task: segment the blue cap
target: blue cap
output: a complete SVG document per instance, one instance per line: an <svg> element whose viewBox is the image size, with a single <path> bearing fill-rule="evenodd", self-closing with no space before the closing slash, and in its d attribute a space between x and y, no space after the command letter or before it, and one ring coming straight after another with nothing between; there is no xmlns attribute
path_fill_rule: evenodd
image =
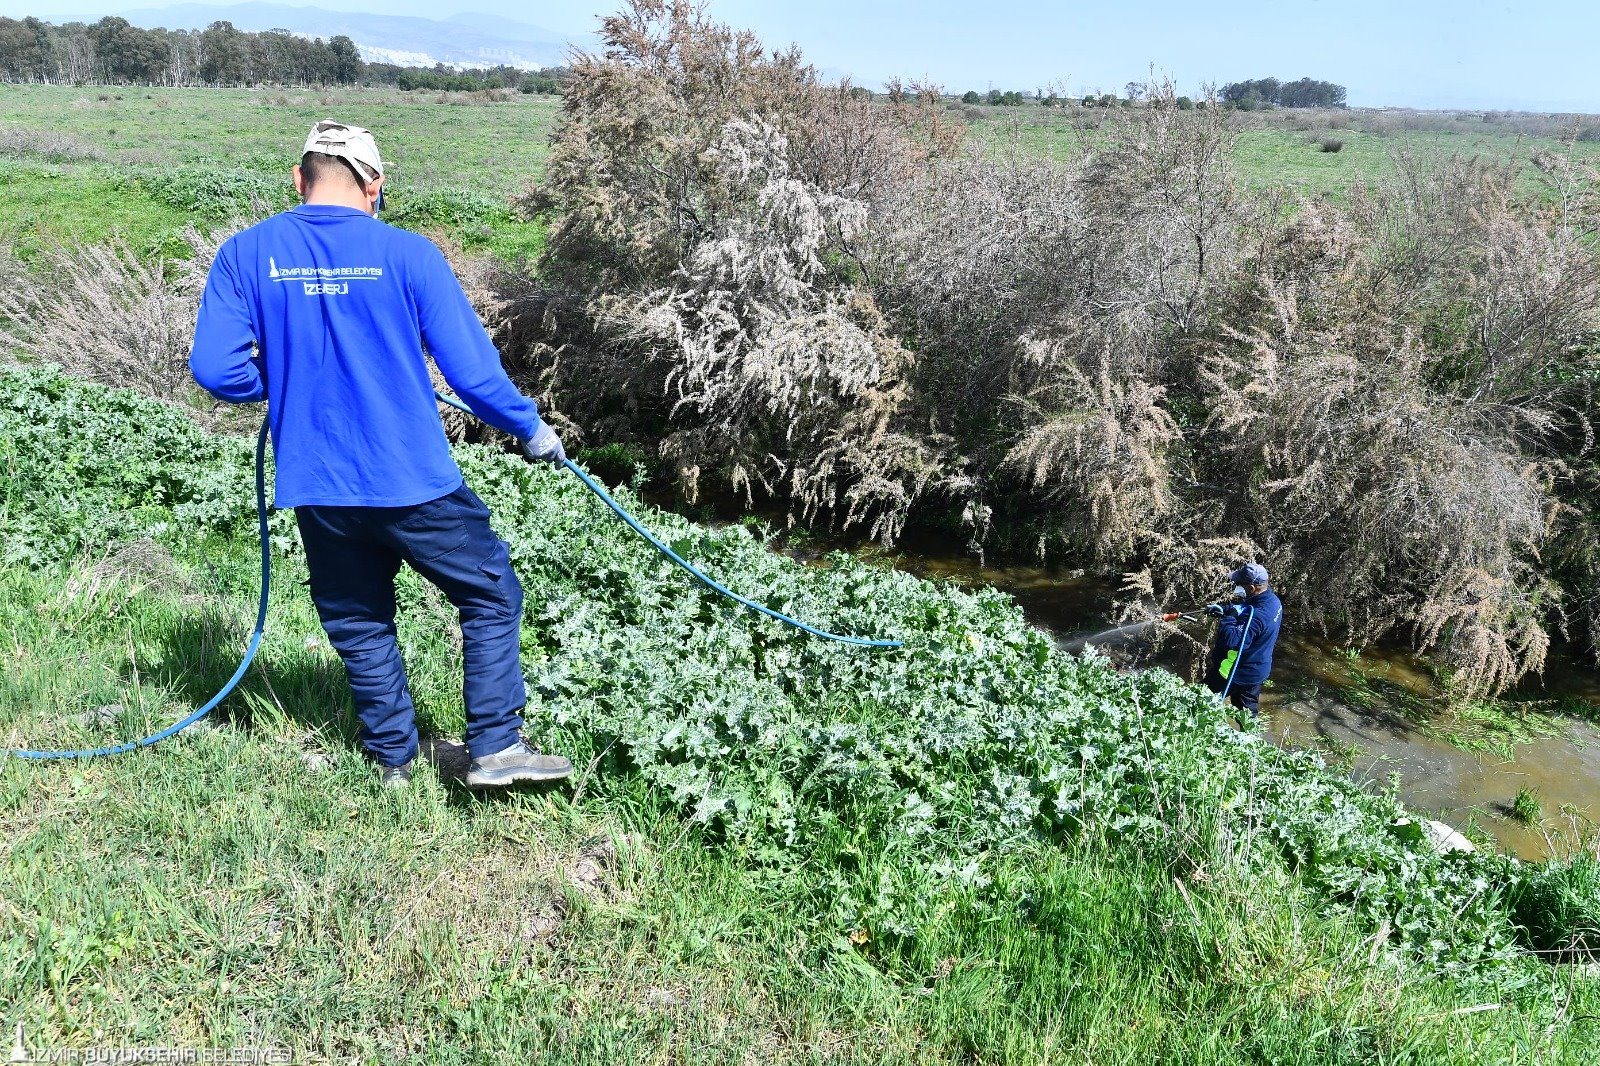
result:
<svg viewBox="0 0 1600 1066"><path fill-rule="evenodd" d="M1231 572L1227 580L1236 584L1253 585L1263 585L1269 583L1269 573L1261 564L1251 562Z"/></svg>

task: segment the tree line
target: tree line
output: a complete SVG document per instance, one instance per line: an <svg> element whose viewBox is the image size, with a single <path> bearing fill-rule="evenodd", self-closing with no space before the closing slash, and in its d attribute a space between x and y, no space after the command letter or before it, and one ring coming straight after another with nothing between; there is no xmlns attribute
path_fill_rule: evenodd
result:
<svg viewBox="0 0 1600 1066"><path fill-rule="evenodd" d="M393 85L405 90L465 91L508 88L528 92L559 92L562 71L527 71L505 66L457 71L441 63L430 69L364 62L350 37L307 38L279 29L256 32L241 31L225 20L198 31L139 28L114 15L93 23L73 22L56 25L34 18L16 19L0 17L0 82L174 86L339 85Z"/></svg>
<svg viewBox="0 0 1600 1066"><path fill-rule="evenodd" d="M1293 108L1342 108L1346 106L1346 87L1329 82L1303 77L1293 82L1283 82L1271 77L1230 83L1222 87L1218 95L1226 103L1232 104L1242 110L1252 110L1266 106Z"/></svg>
<svg viewBox="0 0 1600 1066"><path fill-rule="evenodd" d="M11 82L170 86L215 85L244 86L266 84L303 85L354 84L361 80L366 70L354 41L345 36L309 39L281 30L245 32L222 20L200 31L139 28L120 17L107 17L93 23L71 22L56 26L32 17L19 20L0 17L0 80Z"/></svg>
<svg viewBox="0 0 1600 1066"><path fill-rule="evenodd" d="M526 70L503 65L489 68L454 69L440 62L431 68L409 67L385 63L367 63L364 83L393 85L402 90L456 91L460 92L502 89L516 90L526 94L541 93L560 94L565 69Z"/></svg>

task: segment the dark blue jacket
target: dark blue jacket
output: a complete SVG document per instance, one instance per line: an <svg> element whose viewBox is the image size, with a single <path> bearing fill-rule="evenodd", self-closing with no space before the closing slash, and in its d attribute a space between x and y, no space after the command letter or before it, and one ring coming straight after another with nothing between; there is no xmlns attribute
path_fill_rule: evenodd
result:
<svg viewBox="0 0 1600 1066"><path fill-rule="evenodd" d="M1264 682L1271 673L1275 645L1280 631L1283 608L1280 600L1270 588L1247 599L1239 606L1237 614L1226 614L1219 623L1214 658L1221 658L1229 650L1240 648L1243 642L1243 650L1234 668L1233 684L1239 687Z"/></svg>

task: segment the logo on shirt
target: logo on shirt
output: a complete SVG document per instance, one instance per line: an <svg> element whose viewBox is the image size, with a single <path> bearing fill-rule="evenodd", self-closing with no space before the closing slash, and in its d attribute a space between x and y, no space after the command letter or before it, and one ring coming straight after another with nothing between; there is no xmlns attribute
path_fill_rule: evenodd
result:
<svg viewBox="0 0 1600 1066"><path fill-rule="evenodd" d="M383 276L383 267L279 267L274 257L269 256L269 279L274 282L299 282L304 296L333 296L349 294L351 282L367 280L381 280Z"/></svg>

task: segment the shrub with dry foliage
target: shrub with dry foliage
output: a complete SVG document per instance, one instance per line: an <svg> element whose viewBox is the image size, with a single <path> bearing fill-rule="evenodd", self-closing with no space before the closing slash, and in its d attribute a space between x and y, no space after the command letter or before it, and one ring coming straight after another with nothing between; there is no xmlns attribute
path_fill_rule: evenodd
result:
<svg viewBox="0 0 1600 1066"><path fill-rule="evenodd" d="M878 301L903 333L916 338L915 396L939 427L961 443L972 484L1005 511L1004 523L1022 518L1037 529L1040 552L1058 547L1105 564L1127 564L1180 501L1172 489L1174 448L1183 441L1168 404L1168 381L1182 373L1185 348L1205 327L1215 294L1230 283L1258 220L1246 207L1228 161L1234 133L1222 111L1187 117L1169 85L1151 89L1148 106L1111 120L1093 139L1094 149L1072 165L1030 158L1013 145L925 167L898 187L879 212L870 263Z"/></svg>
<svg viewBox="0 0 1600 1066"><path fill-rule="evenodd" d="M1055 343L1025 337L1020 347L1039 366L1039 382L1028 395L1017 398L1027 428L1006 454L1000 469L1016 473L1045 504L1058 504L1060 517L1054 529L1100 561L1120 562L1131 558L1142 541L1168 517L1176 502L1171 490L1167 451L1182 438L1176 423L1164 405L1165 389L1117 366L1111 350L1104 351L1092 373L1084 369L1075 354Z"/></svg>
<svg viewBox="0 0 1600 1066"><path fill-rule="evenodd" d="M1212 454L1229 468L1229 481L1250 491L1237 499L1234 518L1266 551L1289 562L1279 566L1296 606L1359 642L1376 639L1403 623L1419 623L1422 644L1445 643L1452 652L1469 638L1478 653L1451 654L1466 676L1496 689L1542 663L1542 644L1528 644L1521 655L1511 647L1512 631L1539 630L1536 598L1521 593L1538 585L1537 553L1546 533L1546 482L1539 465L1509 448L1495 408L1439 394L1428 383L1429 361L1421 348L1402 335L1388 351L1351 351L1350 338L1328 329L1299 331L1291 293L1276 293L1277 328L1261 325L1218 354L1205 375L1214 400L1207 436ZM1471 637L1450 619L1466 620L1468 604L1478 605L1470 616L1505 637L1491 655L1480 623ZM1481 595L1491 587L1499 591L1486 606Z"/></svg>
<svg viewBox="0 0 1600 1066"><path fill-rule="evenodd" d="M51 278L51 285L21 284L0 287L0 340L6 358L58 364L75 375L111 386L129 388L167 401L188 403L202 421L216 428L238 427L238 412L205 396L194 383L187 366L201 294L212 258L231 230L203 233L189 225L181 236L192 252L190 258L141 258L120 240L93 246L55 244L44 249L32 272Z"/></svg>
<svg viewBox="0 0 1600 1066"><path fill-rule="evenodd" d="M746 496L781 492L803 517L827 513L887 540L897 536L914 501L931 488L958 485L937 438L907 431L904 380L911 359L875 306L857 250L876 196L918 159L947 150L950 134L935 121L920 124L859 99L844 86L823 86L796 51L768 54L750 36L713 24L691 3L641 0L605 22L603 54L578 57L545 179L523 202L532 211L555 209L543 274L566 288L577 326L550 338L533 357L564 411L604 439L648 437L670 461L691 499L707 477Z"/></svg>
<svg viewBox="0 0 1600 1066"><path fill-rule="evenodd" d="M1549 579L1543 555L1559 533L1562 506L1555 493L1574 426L1583 422L1580 354L1600 323L1600 268L1573 228L1515 195L1509 170L1456 160L1424 168L1408 163L1395 186L1356 196L1347 215L1308 204L1256 264L1253 285L1220 328L1199 387L1210 413L1202 434L1211 479L1236 487L1223 523L1250 536L1281 563L1292 605L1327 628L1361 642L1402 630L1421 648L1436 650L1463 695L1498 692L1543 665L1552 630L1564 622L1559 586Z"/></svg>

